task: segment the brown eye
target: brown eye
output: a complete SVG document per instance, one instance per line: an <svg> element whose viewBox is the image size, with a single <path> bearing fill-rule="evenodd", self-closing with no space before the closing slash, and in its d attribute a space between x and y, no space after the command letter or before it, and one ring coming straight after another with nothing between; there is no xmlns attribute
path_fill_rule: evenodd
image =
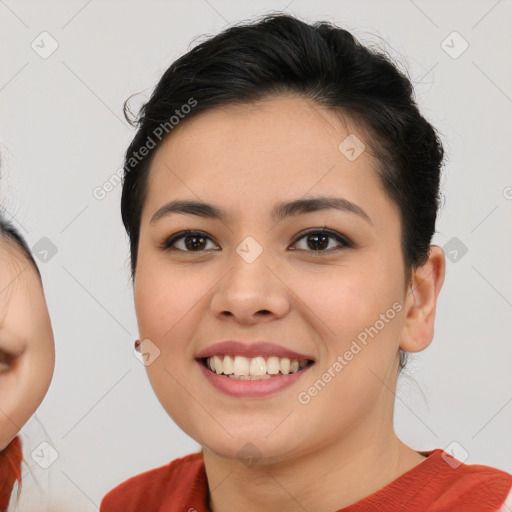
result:
<svg viewBox="0 0 512 512"><path fill-rule="evenodd" d="M172 236L165 240L161 247L167 250L177 250L185 252L200 252L213 249L218 249L209 236L202 232L190 231L183 231Z"/></svg>
<svg viewBox="0 0 512 512"><path fill-rule="evenodd" d="M331 230L324 229L318 230L313 230L304 234L294 242L296 246L300 240L305 240L305 243L301 243L302 247L297 247L297 249L309 252L330 252L333 250L338 250L352 247L353 244L340 234Z"/></svg>

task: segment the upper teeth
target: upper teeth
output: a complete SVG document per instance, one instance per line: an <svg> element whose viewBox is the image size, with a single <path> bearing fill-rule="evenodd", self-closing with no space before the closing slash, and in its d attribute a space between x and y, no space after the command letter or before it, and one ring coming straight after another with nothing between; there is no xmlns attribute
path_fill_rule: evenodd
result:
<svg viewBox="0 0 512 512"><path fill-rule="evenodd" d="M255 376L276 375L280 372L284 374L294 373L308 364L308 360L291 360L288 358L281 358L274 356L269 357L266 359L262 356L251 358L247 358L239 355L233 356L228 355L222 356L216 355L206 359L207 368L218 374L232 375L236 377L243 376Z"/></svg>

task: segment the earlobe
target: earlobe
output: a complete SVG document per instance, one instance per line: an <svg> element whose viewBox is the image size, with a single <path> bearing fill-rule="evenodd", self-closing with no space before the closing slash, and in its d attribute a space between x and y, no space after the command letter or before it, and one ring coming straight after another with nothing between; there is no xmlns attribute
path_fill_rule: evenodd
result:
<svg viewBox="0 0 512 512"><path fill-rule="evenodd" d="M438 296L444 281L446 264L443 250L439 246L431 245L428 261L422 266L414 270L405 300L404 325L400 346L401 349L407 352L418 352L427 348L433 340L436 306Z"/></svg>

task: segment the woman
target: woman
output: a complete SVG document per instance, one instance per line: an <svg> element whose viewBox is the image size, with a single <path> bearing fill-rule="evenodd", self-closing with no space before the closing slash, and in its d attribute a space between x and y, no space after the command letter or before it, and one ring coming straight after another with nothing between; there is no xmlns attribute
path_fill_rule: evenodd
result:
<svg viewBox="0 0 512 512"><path fill-rule="evenodd" d="M135 304L141 340L136 345L143 354L150 382L163 407L179 426L202 446L203 450L127 480L106 495L101 503L101 512L160 511L365 511L500 511L512 484L512 475L490 467L464 465L441 449L418 453L399 439L393 429L394 390L407 353L423 351L432 341L437 298L444 280L445 260L442 249L430 244L435 229L443 148L434 128L419 114L410 82L386 57L359 44L349 32L326 23L309 25L287 15L274 15L252 24L235 26L193 48L166 71L140 115L137 132L126 154L121 214L130 239Z"/></svg>
<svg viewBox="0 0 512 512"><path fill-rule="evenodd" d="M41 403L49 387L53 374L55 358L53 334L38 268L25 242L15 228L0 215L0 512L4 512L8 509L13 487L18 480L18 498L21 487L22 446L19 432Z"/></svg>

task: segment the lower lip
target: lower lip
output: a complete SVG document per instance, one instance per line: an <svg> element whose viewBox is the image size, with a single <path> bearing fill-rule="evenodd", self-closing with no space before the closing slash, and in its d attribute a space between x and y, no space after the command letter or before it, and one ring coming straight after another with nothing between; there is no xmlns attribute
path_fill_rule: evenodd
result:
<svg viewBox="0 0 512 512"><path fill-rule="evenodd" d="M292 374L278 376L260 380L245 380L233 379L213 372L206 368L202 363L198 361L200 367L203 374L210 384L218 390L230 396L246 398L257 398L269 396L278 392L294 384L307 372L311 365L304 368Z"/></svg>

